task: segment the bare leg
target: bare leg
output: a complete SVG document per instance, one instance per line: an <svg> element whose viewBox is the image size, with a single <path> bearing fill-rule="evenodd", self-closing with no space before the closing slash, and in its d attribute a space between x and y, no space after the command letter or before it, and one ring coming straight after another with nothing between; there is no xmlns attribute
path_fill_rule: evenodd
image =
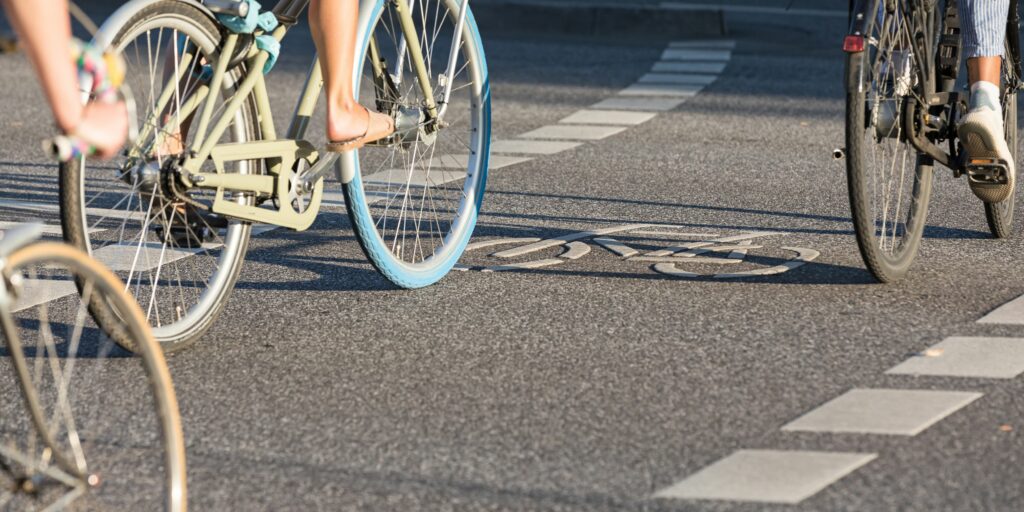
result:
<svg viewBox="0 0 1024 512"><path fill-rule="evenodd" d="M318 50L319 60L324 75L327 103L327 136L330 141L346 140L361 136L366 132L369 120L366 111L360 107L354 98L352 72L355 55L356 36L358 17L358 0L312 0L309 7L309 21L314 41Z"/></svg>
<svg viewBox="0 0 1024 512"><path fill-rule="evenodd" d="M66 1L60 0L0 0L38 75L46 98L50 105L59 129L66 133L75 132L93 144L102 158L112 156L124 142L127 135L127 120L125 106L121 103L114 104L92 103L83 108L78 87L78 77L70 57L70 20Z"/></svg>
<svg viewBox="0 0 1024 512"><path fill-rule="evenodd" d="M967 65L970 85L980 81L984 81L989 82L997 86L1000 84L1001 72L1001 57L997 56L988 56L982 57L968 58Z"/></svg>

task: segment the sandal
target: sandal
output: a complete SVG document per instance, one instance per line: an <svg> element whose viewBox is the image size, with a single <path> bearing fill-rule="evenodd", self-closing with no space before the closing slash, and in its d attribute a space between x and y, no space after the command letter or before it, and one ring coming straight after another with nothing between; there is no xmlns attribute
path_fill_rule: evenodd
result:
<svg viewBox="0 0 1024 512"><path fill-rule="evenodd" d="M340 153L358 149L369 143L371 143L392 135L395 131L394 121L390 116L376 112L372 112L363 107L368 116L367 125L363 135L351 139L339 141L329 141L326 147L327 151Z"/></svg>

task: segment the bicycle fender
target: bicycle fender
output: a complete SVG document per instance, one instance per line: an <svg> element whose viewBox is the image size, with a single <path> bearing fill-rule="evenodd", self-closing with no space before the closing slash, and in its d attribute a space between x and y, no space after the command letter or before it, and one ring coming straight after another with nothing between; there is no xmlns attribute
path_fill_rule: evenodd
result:
<svg viewBox="0 0 1024 512"><path fill-rule="evenodd" d="M105 20L94 37L92 43L99 48L106 48L112 43L116 33L116 29L122 26L143 9L162 0L130 0L119 8ZM212 20L216 20L214 14L200 2L196 0L175 0L175 1L192 5L205 13Z"/></svg>
<svg viewBox="0 0 1024 512"><path fill-rule="evenodd" d="M873 24L877 22L877 15L881 0L856 0L850 14L850 27L847 35L854 36L864 36L870 33ZM848 93L862 92L864 85L863 58L866 54L866 50L861 52L848 54L850 63L847 69L844 79Z"/></svg>

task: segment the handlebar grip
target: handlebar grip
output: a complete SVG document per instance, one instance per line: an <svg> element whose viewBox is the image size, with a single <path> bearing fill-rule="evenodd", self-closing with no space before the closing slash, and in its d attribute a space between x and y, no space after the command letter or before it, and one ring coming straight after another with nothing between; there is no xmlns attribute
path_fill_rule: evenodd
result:
<svg viewBox="0 0 1024 512"><path fill-rule="evenodd" d="M245 18L248 14L250 6L248 2L237 0L207 0L203 3L210 11L216 14L223 14L232 15Z"/></svg>

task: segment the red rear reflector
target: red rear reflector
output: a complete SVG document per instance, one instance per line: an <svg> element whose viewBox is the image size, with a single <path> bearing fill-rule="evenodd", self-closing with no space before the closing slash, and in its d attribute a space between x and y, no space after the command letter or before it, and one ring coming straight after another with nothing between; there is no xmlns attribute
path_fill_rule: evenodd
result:
<svg viewBox="0 0 1024 512"><path fill-rule="evenodd" d="M857 35L849 35L844 38L843 47L843 51L848 52L860 52L864 50L865 46L865 41L863 36Z"/></svg>

